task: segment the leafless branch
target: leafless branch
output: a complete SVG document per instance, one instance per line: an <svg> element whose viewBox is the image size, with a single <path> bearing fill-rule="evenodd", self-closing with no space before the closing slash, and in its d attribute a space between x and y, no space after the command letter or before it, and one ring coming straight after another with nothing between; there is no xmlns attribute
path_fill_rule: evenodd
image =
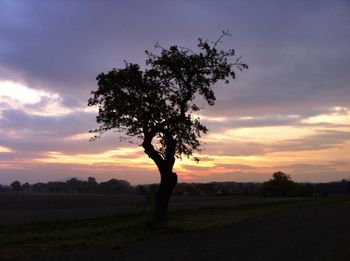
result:
<svg viewBox="0 0 350 261"><path fill-rule="evenodd" d="M222 43L222 39L227 36L231 36L231 33L230 35L229 30L223 30L221 35L214 43L214 47L213 45L214 49L219 43Z"/></svg>
<svg viewBox="0 0 350 261"><path fill-rule="evenodd" d="M154 46L155 49L160 48L162 50L166 50L166 48L162 47L159 43L158 41L157 41Z"/></svg>

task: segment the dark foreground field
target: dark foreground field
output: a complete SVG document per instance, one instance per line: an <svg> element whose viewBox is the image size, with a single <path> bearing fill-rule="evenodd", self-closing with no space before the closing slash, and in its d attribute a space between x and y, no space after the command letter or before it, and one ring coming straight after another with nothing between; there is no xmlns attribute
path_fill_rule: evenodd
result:
<svg viewBox="0 0 350 261"><path fill-rule="evenodd" d="M58 220L63 220L77 218L94 218L103 217L109 215L121 215L148 210L152 207L143 195L130 195L80 194L28 193L0 193L0 224L16 224L24 222ZM175 196L171 198L170 210L183 209L190 209L208 207L223 207L249 204L275 202L286 201L290 199L274 198L248 197L240 197L236 196L226 197L193 197L189 196L183 197L177 197Z"/></svg>
<svg viewBox="0 0 350 261"><path fill-rule="evenodd" d="M291 261L309 260L324 261L350 260L350 201L342 203L294 208L254 217L218 228L202 230L161 237L136 243L121 249L117 255L117 260L233 260L238 261L242 260Z"/></svg>
<svg viewBox="0 0 350 261"><path fill-rule="evenodd" d="M0 199L4 205L0 213L6 213L8 217L27 212L49 213L47 221L38 221L37 216L29 215L32 219L25 219L26 223L4 221L0 227L0 260L273 260L350 260L350 198L298 200L247 198L175 198L173 202L174 207L169 224L165 226L152 226L150 214L138 212L138 214L130 212L130 206L137 206L143 199L139 197L135 198L96 195L51 195L53 199L42 194L39 198L13 198L11 194ZM98 212L87 219L82 216L87 209L91 212ZM65 216L52 217L53 211L65 212ZM106 213L98 214L101 209L115 211L106 217ZM123 211L116 211L118 205L113 207L112 202L118 203ZM69 213L73 214L74 219L69 219ZM26 200L33 205L22 204ZM11 199L16 203L10 207ZM57 204L51 204L55 197ZM83 209L78 217L74 216ZM84 203L89 198L90 204Z"/></svg>

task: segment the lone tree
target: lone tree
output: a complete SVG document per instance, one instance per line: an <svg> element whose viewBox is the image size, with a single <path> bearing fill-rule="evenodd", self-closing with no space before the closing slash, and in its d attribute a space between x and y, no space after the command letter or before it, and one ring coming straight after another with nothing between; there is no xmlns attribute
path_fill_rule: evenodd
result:
<svg viewBox="0 0 350 261"><path fill-rule="evenodd" d="M283 197L288 196L292 196L293 194L293 190L296 184L293 182L290 176L280 171L273 173L272 179L263 183L262 190L263 195L268 196Z"/></svg>
<svg viewBox="0 0 350 261"><path fill-rule="evenodd" d="M140 141L139 145L143 147L144 151L155 163L160 173L160 184L155 196L155 217L157 221L166 222L168 213L168 203L177 182L177 175L173 171L175 160L184 156L199 161L192 153L200 150L201 144L199 140L202 134L207 132L207 128L203 125L195 114L201 109L195 97L201 95L210 106L214 105L216 99L212 88L215 83L222 80L227 84L230 78L235 79L235 69L242 70L247 69L248 65L242 62L240 57L236 57L233 49L219 51L218 46L229 33L225 30L216 41L210 41L199 38L196 52L188 48L173 45L167 49L162 47L158 43L154 46L160 50L159 55L145 50L147 56L145 69L141 70L139 64L125 63L125 67L121 69L113 69L107 73L102 73L97 76L98 89L90 93L94 96L88 100L88 106L98 106L98 114L96 118L99 128L90 132L95 133L94 140L107 131L113 129L124 132L128 137L136 137Z"/></svg>
<svg viewBox="0 0 350 261"><path fill-rule="evenodd" d="M312 196L313 191L313 187L309 184L303 184L297 183L292 180L290 176L280 171L273 173L272 179L263 183L262 186L262 193L264 196L281 197L290 197L294 196L301 197L307 197Z"/></svg>

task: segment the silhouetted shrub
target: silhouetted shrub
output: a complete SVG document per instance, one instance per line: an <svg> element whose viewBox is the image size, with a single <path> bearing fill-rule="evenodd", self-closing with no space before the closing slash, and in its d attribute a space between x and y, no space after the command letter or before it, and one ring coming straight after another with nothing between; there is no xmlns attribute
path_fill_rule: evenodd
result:
<svg viewBox="0 0 350 261"><path fill-rule="evenodd" d="M303 197L312 196L313 189L311 185L305 184L298 184L291 180L290 176L284 173L279 171L279 172L274 173L272 179L263 183L261 191L263 196L278 197Z"/></svg>
<svg viewBox="0 0 350 261"><path fill-rule="evenodd" d="M18 192L18 190L19 192L21 188L21 184L20 182L16 180L17 181L12 182L10 186L11 186L12 190L16 192L17 195Z"/></svg>
<svg viewBox="0 0 350 261"><path fill-rule="evenodd" d="M132 189L131 185L126 181L122 180L112 179L108 181L100 183L98 186L99 191L103 193L126 193L131 191Z"/></svg>

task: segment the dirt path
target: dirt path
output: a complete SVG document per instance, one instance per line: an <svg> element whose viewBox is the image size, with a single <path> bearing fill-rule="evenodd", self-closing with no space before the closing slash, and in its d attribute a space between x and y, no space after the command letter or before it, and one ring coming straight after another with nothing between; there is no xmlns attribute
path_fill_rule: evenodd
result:
<svg viewBox="0 0 350 261"><path fill-rule="evenodd" d="M142 242L137 242L123 248L116 253L116 260L232 260L239 261L244 260L249 261L258 260L275 261L301 260L332 261L350 261L350 202L290 209L253 218L218 229L204 230L164 236Z"/></svg>

